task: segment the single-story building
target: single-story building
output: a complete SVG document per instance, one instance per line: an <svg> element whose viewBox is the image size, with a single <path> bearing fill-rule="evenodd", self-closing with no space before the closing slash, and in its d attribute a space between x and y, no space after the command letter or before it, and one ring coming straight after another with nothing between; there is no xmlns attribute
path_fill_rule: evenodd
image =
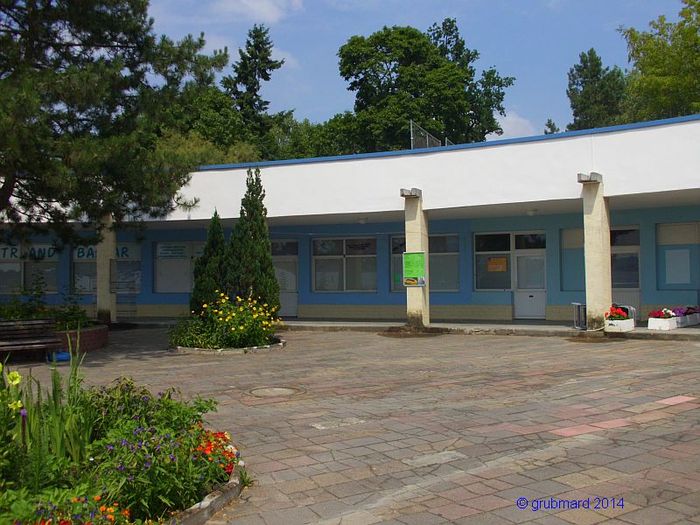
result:
<svg viewBox="0 0 700 525"><path fill-rule="evenodd" d="M115 301L119 318L173 317L187 315L194 261L204 244L209 219L217 209L228 234L238 214L248 168L260 168L265 188L274 262L282 292L282 316L319 319L406 319L407 310L427 321L428 302L431 320L516 319L571 320L572 302L587 303L592 324L612 302L635 306L642 315L657 307L700 303L700 114L686 117L582 131L426 149L201 167L182 192L200 201L193 210L177 210L164 220L148 221L144 230L125 229L104 242L108 252L110 288L98 285L97 247L53 248L50 238L38 237L26 246L0 246L0 302L39 274L45 278L48 303L61 301L61 294L75 293L88 308L95 308L100 287L103 301ZM402 253L426 252L426 287L403 287Z"/></svg>

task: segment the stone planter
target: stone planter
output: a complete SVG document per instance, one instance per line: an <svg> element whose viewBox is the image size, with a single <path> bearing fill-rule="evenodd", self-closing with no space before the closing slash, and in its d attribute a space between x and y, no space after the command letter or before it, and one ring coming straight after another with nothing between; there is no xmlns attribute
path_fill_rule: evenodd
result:
<svg viewBox="0 0 700 525"><path fill-rule="evenodd" d="M686 316L690 318L690 325L696 325L700 324L700 313L695 313L688 316Z"/></svg>
<svg viewBox="0 0 700 525"><path fill-rule="evenodd" d="M77 330L63 331L57 332L58 337L62 339L63 349L67 350L71 348L76 351L78 344L78 338L80 347L79 350L82 353L96 350L102 348L108 344L108 337L109 329L107 325L97 325L80 329L79 339ZM69 337L70 339L70 347L69 344Z"/></svg>
<svg viewBox="0 0 700 525"><path fill-rule="evenodd" d="M678 318L674 317L670 318L648 318L648 330L662 330L666 331L675 329L679 327Z"/></svg>
<svg viewBox="0 0 700 525"><path fill-rule="evenodd" d="M607 319L605 322L605 332L619 333L620 332L629 332L633 330L635 326L634 319L614 320Z"/></svg>
<svg viewBox="0 0 700 525"><path fill-rule="evenodd" d="M177 514L174 520L170 522L170 525L205 525L211 517L234 499L240 496L242 488L238 478L238 471L236 470L230 481L224 485L219 487L213 492L206 496L203 500L184 511ZM244 468L244 462L240 461L239 466Z"/></svg>
<svg viewBox="0 0 700 525"><path fill-rule="evenodd" d="M170 349L171 352L189 354L227 355L237 355L283 349L286 344L286 341L281 339L275 338L275 342L268 345L242 348L229 348L213 349L190 347L184 347L178 346Z"/></svg>
<svg viewBox="0 0 700 525"><path fill-rule="evenodd" d="M684 315L686 316L677 317L677 321L678 327L685 327L690 325L690 316Z"/></svg>

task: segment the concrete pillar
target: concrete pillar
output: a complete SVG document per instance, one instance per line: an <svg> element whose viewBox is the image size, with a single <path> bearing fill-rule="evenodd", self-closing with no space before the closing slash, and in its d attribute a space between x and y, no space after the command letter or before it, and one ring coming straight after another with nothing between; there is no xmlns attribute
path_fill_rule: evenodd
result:
<svg viewBox="0 0 700 525"><path fill-rule="evenodd" d="M113 219L110 213L102 217L102 241L97 245L96 262L96 274L97 288L96 292L97 312L98 319L104 322L116 322L117 318L116 298L116 294L111 291L110 275L111 261L116 257L116 232L113 228Z"/></svg>
<svg viewBox="0 0 700 525"><path fill-rule="evenodd" d="M607 200L604 196L604 188L602 178L599 174L579 175L579 182L583 183L582 193L583 203L585 278L587 322L588 330L596 330L604 327L604 314L610 307L612 303L612 288L609 209Z"/></svg>
<svg viewBox="0 0 700 525"><path fill-rule="evenodd" d="M414 189L409 190L416 195L405 197L405 228L406 252L425 252L425 270L426 284L422 287L407 287L407 322L410 327L421 328L428 326L430 322L429 299L429 258L428 225L427 217L422 207L422 196L420 190Z"/></svg>

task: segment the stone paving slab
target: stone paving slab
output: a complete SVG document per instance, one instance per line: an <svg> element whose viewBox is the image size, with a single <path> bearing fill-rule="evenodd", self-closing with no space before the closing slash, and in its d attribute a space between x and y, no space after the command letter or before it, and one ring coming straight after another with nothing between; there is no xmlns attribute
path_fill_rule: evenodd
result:
<svg viewBox="0 0 700 525"><path fill-rule="evenodd" d="M458 523L625 524L700 523L700 342L607 339L595 343L562 338L446 335L417 338L389 338L363 332L286 332L287 348L282 352L224 357L168 354L165 331L161 329L113 332L109 348L89 355L84 368L88 382L105 383L126 374L156 390L177 384L186 395L211 396L219 401L219 410L208 419L211 425L232 433L256 482L238 501L212 517L211 525L237 524ZM595 497L624 501L624 508L569 508L574 500L593 502ZM294 395L260 399L249 392L260 387L290 387ZM46 365L37 365L35 375L47 375ZM526 498L525 510L517 508L518 498Z"/></svg>

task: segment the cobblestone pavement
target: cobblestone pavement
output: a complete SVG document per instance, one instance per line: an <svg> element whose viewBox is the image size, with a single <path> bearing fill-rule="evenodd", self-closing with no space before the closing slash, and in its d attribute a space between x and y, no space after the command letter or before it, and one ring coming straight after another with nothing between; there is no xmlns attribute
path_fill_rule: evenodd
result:
<svg viewBox="0 0 700 525"><path fill-rule="evenodd" d="M120 375L129 375L158 389L176 383L187 393L216 397L220 410L208 419L213 426L232 432L257 483L210 521L210 525L237 524L435 524L439 523L638 524L700 523L700 342L608 340L593 343L554 338L444 335L418 338L390 338L368 333L342 332L289 332L287 349L268 353L230 356L173 355L164 352L165 339L163 330L138 330L113 334L109 351L92 354L86 363L87 380L105 382ZM290 396L260 397L249 393L259 387L289 387L297 392ZM590 501L590 508L533 510L533 506L561 504L566 500Z"/></svg>

